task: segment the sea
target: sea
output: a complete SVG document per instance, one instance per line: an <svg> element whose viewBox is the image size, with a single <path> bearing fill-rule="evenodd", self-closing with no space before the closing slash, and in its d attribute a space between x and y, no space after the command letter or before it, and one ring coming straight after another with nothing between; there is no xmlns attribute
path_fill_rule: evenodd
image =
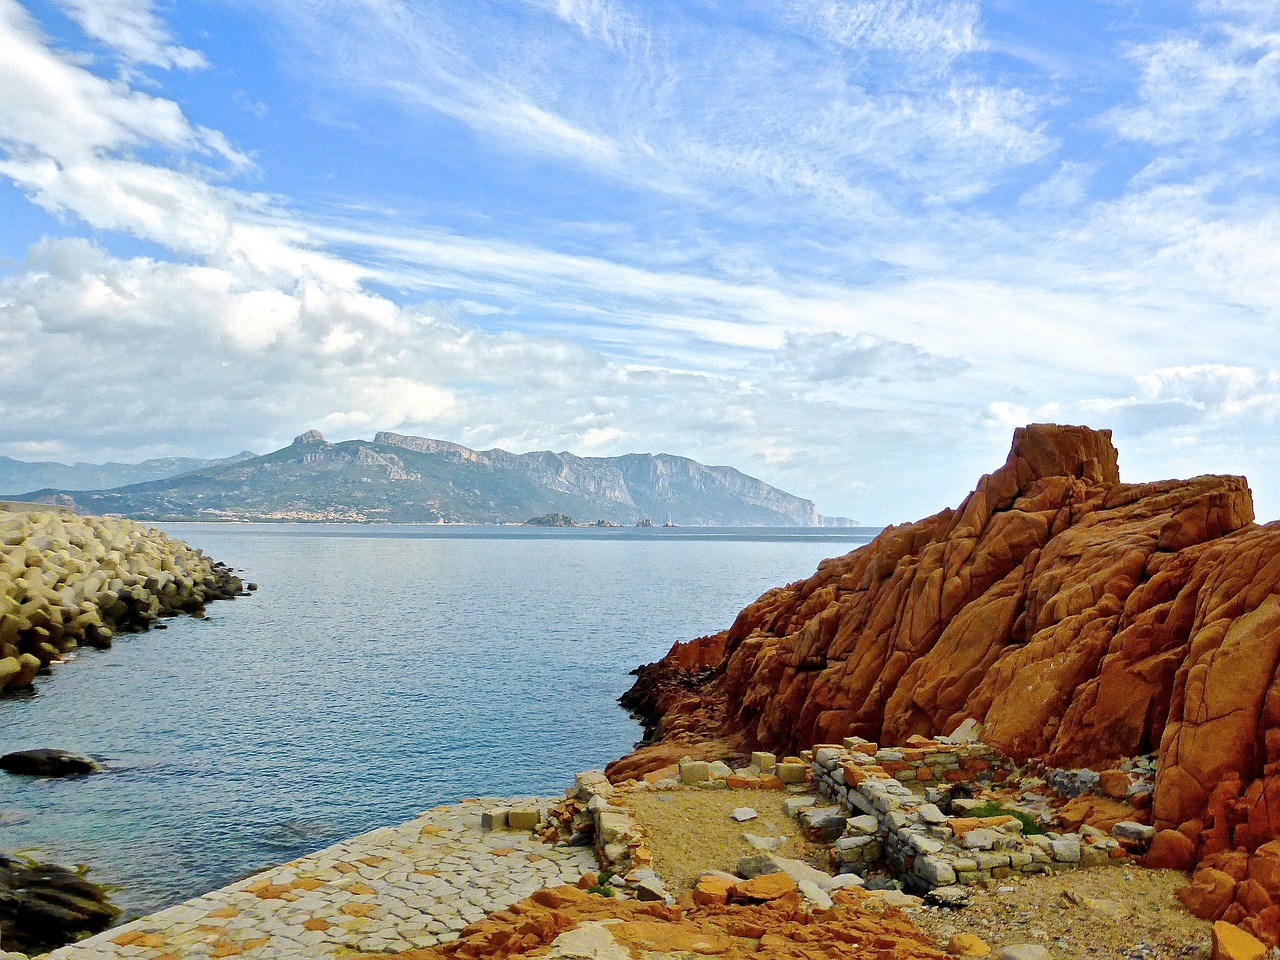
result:
<svg viewBox="0 0 1280 960"><path fill-rule="evenodd" d="M172 523L161 526L259 585L253 596L209 604L206 619L169 618L166 629L120 636L109 651L86 650L39 681L34 692L0 695L0 751L55 746L100 758L107 773L63 780L0 775L0 851L90 867L89 878L108 885L128 917L149 913L370 829L403 821L430 807L474 796L560 795L578 771L599 768L633 748L641 728L615 701L629 686L633 667L660 658L673 643L728 628L739 610L769 588L809 576L823 558L847 553L878 532L868 529L564 528Z"/></svg>

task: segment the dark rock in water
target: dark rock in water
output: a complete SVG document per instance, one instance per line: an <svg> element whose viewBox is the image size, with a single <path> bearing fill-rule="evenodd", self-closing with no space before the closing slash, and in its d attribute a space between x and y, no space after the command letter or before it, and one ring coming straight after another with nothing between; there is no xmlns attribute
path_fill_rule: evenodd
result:
<svg viewBox="0 0 1280 960"><path fill-rule="evenodd" d="M56 865L16 860L0 855L0 950L35 954L61 946L101 931L112 925L120 915L120 910L110 903L104 890L78 873Z"/></svg>
<svg viewBox="0 0 1280 960"><path fill-rule="evenodd" d="M0 757L0 769L13 774L52 777L63 777L98 772L104 768L91 758L58 749L34 749L13 752Z"/></svg>

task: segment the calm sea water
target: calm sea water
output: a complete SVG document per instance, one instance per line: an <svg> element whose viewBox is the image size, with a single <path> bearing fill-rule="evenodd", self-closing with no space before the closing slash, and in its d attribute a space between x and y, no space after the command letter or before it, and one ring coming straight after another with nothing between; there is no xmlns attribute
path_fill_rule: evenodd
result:
<svg viewBox="0 0 1280 960"><path fill-rule="evenodd" d="M727 627L738 610L769 587L808 576L823 557L838 555L869 539L870 531L656 529L588 530L312 525L170 524L164 529L239 569L261 587L255 596L210 605L208 620L169 619L169 629L122 637L109 651L87 651L43 680L34 694L0 696L0 750L61 746L106 761L108 774L64 781L0 776L0 851L26 850L65 863L90 863L92 878L118 886L116 900L132 914L149 912L376 826L399 822L430 806L474 795L559 794L577 771L597 767L629 750L640 729L616 704L634 666L660 657L672 643Z"/></svg>

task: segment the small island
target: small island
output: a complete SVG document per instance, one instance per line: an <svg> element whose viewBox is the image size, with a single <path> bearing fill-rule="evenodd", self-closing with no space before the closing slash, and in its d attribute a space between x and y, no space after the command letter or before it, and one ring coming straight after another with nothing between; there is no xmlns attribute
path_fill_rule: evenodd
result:
<svg viewBox="0 0 1280 960"><path fill-rule="evenodd" d="M588 526L588 524L580 523L572 517L561 513L552 513L526 520L523 525L528 526L555 527L577 527Z"/></svg>

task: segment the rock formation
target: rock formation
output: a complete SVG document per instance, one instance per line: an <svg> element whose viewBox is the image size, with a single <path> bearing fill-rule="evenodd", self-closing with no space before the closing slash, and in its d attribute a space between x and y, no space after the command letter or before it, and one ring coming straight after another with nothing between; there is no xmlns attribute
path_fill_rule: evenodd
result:
<svg viewBox="0 0 1280 960"><path fill-rule="evenodd" d="M120 912L109 900L105 890L84 878L83 871L72 871L60 866L0 855L0 950L36 954L108 928L119 916Z"/></svg>
<svg viewBox="0 0 1280 960"><path fill-rule="evenodd" d="M83 643L98 647L109 646L116 632L143 630L161 616L202 612L207 601L234 597L242 591L241 581L226 567L161 532L127 520L79 516L63 511L0 504L0 690L31 686L39 671Z"/></svg>
<svg viewBox="0 0 1280 960"><path fill-rule="evenodd" d="M768 592L740 613L728 631L676 645L661 662L642 667L624 703L644 716L657 746L642 749L609 770L616 779L661 763L679 744L707 737L735 737L743 747L790 751L855 734L884 744L951 732L967 718L982 722L983 739L1018 762L1037 759L1052 767L1109 766L1128 756L1159 754L1153 816L1157 828L1180 831L1197 859L1234 847L1252 849L1280 834L1280 523L1256 525L1247 481L1229 475L1140 484L1122 484L1109 430L1034 424L1016 431L1009 457L957 508L883 531L871 544L822 564L812 577Z"/></svg>

